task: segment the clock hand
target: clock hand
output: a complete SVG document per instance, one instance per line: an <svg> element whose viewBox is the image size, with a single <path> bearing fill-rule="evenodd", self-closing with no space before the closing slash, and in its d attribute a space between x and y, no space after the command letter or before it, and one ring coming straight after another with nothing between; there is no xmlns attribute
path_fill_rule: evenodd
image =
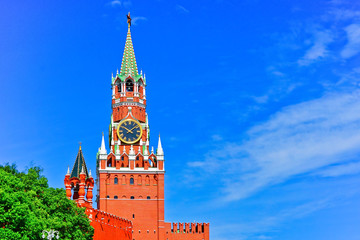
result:
<svg viewBox="0 0 360 240"><path fill-rule="evenodd" d="M120 127L122 127L128 131L127 133L129 133L129 132L133 133L131 130L133 129L130 130L123 126Z"/></svg>
<svg viewBox="0 0 360 240"><path fill-rule="evenodd" d="M128 132L126 133L132 132L130 133L134 133L131 131L138 126L136 126L134 127L133 128L129 130L127 128Z"/></svg>

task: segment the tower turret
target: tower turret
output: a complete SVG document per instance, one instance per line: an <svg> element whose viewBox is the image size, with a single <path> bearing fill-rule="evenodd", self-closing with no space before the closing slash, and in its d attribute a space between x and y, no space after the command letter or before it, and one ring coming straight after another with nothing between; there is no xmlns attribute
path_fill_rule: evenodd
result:
<svg viewBox="0 0 360 240"><path fill-rule="evenodd" d="M91 171L88 172L85 160L83 156L82 149L80 145L72 170L70 174L69 167L65 177L64 182L66 190L66 195L69 199L73 198L77 203L80 206L88 207L92 208L92 190L94 186L94 180L91 175ZM86 194L86 199L85 197Z"/></svg>

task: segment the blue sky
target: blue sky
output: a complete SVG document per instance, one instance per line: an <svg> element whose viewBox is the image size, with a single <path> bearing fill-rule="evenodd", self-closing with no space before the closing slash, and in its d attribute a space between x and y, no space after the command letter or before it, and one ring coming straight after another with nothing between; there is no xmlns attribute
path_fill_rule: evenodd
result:
<svg viewBox="0 0 360 240"><path fill-rule="evenodd" d="M51 186L62 188L67 166L73 164L81 140L88 167L95 170L95 156L101 140L101 131L107 134L111 110L111 73L120 68L127 28L125 15L130 10L133 18L132 35L138 67L145 72L147 79L148 112L151 131L151 145L157 145L157 134L161 133L166 160L166 221L202 221L211 223L211 239L275 239L358 240L360 235L360 30L360 4L356 1L261 1L257 0L171 1L154 0L142 1L14 1L0 2L0 163L16 163L20 169L36 165L43 168Z"/></svg>

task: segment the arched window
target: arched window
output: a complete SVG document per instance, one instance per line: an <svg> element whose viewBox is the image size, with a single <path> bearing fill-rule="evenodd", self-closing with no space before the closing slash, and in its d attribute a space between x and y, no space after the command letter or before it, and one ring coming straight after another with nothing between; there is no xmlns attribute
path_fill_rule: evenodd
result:
<svg viewBox="0 0 360 240"><path fill-rule="evenodd" d="M126 91L131 92L133 92L134 88L134 85L132 80L131 79L127 79L129 80L126 80Z"/></svg>
<svg viewBox="0 0 360 240"><path fill-rule="evenodd" d="M139 156L138 157L137 155L136 160L139 160Z"/></svg>
<svg viewBox="0 0 360 240"><path fill-rule="evenodd" d="M121 92L121 82L119 79L116 83L117 88L118 92Z"/></svg>
<svg viewBox="0 0 360 240"><path fill-rule="evenodd" d="M134 178L132 176L130 179L130 185L134 185Z"/></svg>
<svg viewBox="0 0 360 240"><path fill-rule="evenodd" d="M118 199L118 196L116 195L115 194L114 199Z"/></svg>
<svg viewBox="0 0 360 240"><path fill-rule="evenodd" d="M124 161L124 156L123 157L122 155L121 160Z"/></svg>
<svg viewBox="0 0 360 240"><path fill-rule="evenodd" d="M147 196L147 199L151 199L150 196Z"/></svg>
<svg viewBox="0 0 360 240"><path fill-rule="evenodd" d="M148 175L147 175L145 179L145 183L146 185L150 185L150 179Z"/></svg>
<svg viewBox="0 0 360 240"><path fill-rule="evenodd" d="M108 194L106 198L110 198Z"/></svg>
<svg viewBox="0 0 360 240"><path fill-rule="evenodd" d="M111 157L107 162L107 167L112 167L112 162Z"/></svg>
<svg viewBox="0 0 360 240"><path fill-rule="evenodd" d="M138 175L138 180L137 181L138 185L141 185L142 183L142 179L141 175Z"/></svg>
<svg viewBox="0 0 360 240"><path fill-rule="evenodd" d="M122 184L125 185L126 183L126 176L124 174L122 177Z"/></svg>
<svg viewBox="0 0 360 240"><path fill-rule="evenodd" d="M114 179L114 184L118 184L118 178L116 176Z"/></svg>
<svg viewBox="0 0 360 240"><path fill-rule="evenodd" d="M134 199L134 196L131 196L130 199Z"/></svg>

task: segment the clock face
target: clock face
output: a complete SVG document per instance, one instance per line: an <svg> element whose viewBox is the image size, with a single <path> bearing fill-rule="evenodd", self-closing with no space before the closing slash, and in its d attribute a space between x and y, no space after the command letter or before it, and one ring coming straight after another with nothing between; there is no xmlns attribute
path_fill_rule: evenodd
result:
<svg viewBox="0 0 360 240"><path fill-rule="evenodd" d="M117 131L118 136L121 141L127 143L127 144L131 144L136 142L139 141L142 135L142 128L140 124L136 121L131 119L128 119L121 121L119 124Z"/></svg>

